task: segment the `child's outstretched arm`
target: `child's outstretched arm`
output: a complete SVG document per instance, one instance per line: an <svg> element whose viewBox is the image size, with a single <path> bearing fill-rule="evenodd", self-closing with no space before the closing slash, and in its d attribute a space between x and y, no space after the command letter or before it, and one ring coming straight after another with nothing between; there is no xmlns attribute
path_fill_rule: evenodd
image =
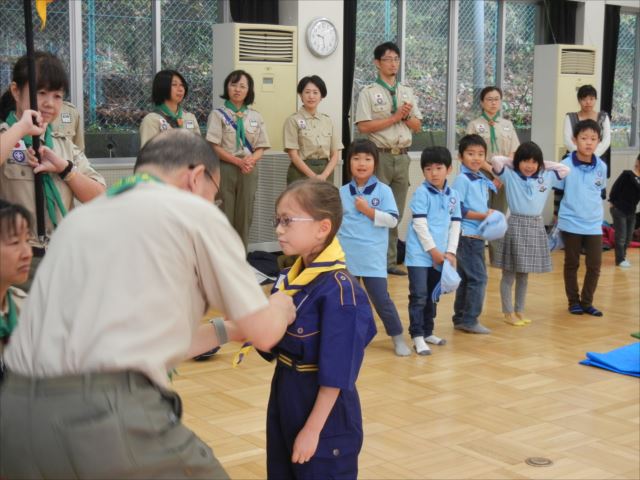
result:
<svg viewBox="0 0 640 480"><path fill-rule="evenodd" d="M312 410L304 426L297 435L293 446L292 463L304 463L310 460L315 453L318 445L320 432L322 431L328 417L332 410L340 392L340 388L320 386L318 394Z"/></svg>
<svg viewBox="0 0 640 480"><path fill-rule="evenodd" d="M544 161L544 165L545 169L555 172L558 179L561 179L567 176L570 172L570 167L561 163L549 161Z"/></svg>
<svg viewBox="0 0 640 480"><path fill-rule="evenodd" d="M513 169L513 161L510 157L506 156L497 155L492 157L492 172L496 175L501 175L503 172L505 167Z"/></svg>

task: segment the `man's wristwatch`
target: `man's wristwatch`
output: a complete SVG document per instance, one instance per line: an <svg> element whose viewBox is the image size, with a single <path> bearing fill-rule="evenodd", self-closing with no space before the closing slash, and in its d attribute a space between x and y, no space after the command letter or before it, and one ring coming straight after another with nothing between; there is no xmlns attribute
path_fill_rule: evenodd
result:
<svg viewBox="0 0 640 480"><path fill-rule="evenodd" d="M72 170L74 166L73 162L72 162L68 160L68 164L67 165L63 171L59 172L59 175L62 180L65 180L66 178Z"/></svg>

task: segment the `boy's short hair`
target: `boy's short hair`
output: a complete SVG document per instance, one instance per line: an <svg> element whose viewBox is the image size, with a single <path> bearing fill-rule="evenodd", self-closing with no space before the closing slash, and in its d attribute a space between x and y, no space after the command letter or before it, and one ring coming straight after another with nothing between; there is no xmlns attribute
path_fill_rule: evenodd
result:
<svg viewBox="0 0 640 480"><path fill-rule="evenodd" d="M597 99L597 90L591 85L583 85L578 89L577 94L577 99L580 100L587 97L591 96Z"/></svg>
<svg viewBox="0 0 640 480"><path fill-rule="evenodd" d="M434 164L441 164L448 168L452 165L452 160L451 155L448 149L444 147L440 146L434 146L425 148L422 153L420 163L423 170L426 166Z"/></svg>
<svg viewBox="0 0 640 480"><path fill-rule="evenodd" d="M573 129L573 138L577 138L579 134L583 131L588 130L593 130L598 134L598 138L601 139L601 128L599 124L595 121L590 119L586 119L576 123Z"/></svg>
<svg viewBox="0 0 640 480"><path fill-rule="evenodd" d="M385 42L375 47L374 52L374 60L380 60L386 52L390 50L394 52L400 57L400 49L395 43L391 42Z"/></svg>
<svg viewBox="0 0 640 480"><path fill-rule="evenodd" d="M464 152L471 146L476 146L474 145L480 146L484 148L486 155L487 149L487 145L484 139L480 135L474 134L467 134L460 139L458 152L461 157Z"/></svg>

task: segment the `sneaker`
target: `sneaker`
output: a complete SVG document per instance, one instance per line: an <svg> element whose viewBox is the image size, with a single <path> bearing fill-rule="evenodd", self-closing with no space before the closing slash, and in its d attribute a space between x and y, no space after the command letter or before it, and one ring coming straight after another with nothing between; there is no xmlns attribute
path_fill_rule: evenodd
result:
<svg viewBox="0 0 640 480"><path fill-rule="evenodd" d="M471 325L460 324L454 326L455 329L463 331L467 333L482 334L490 334L491 330L478 323Z"/></svg>
<svg viewBox="0 0 640 480"><path fill-rule="evenodd" d="M208 360L214 356L218 351L221 347L217 347L213 349L197 356L192 358L194 359L192 360L199 361L204 361Z"/></svg>
<svg viewBox="0 0 640 480"><path fill-rule="evenodd" d="M407 274L407 272L397 267L389 267L387 270L388 273L393 275L402 276L406 276Z"/></svg>
<svg viewBox="0 0 640 480"><path fill-rule="evenodd" d="M629 268L632 266L630 262L629 261L625 259L617 265L618 267L625 268Z"/></svg>

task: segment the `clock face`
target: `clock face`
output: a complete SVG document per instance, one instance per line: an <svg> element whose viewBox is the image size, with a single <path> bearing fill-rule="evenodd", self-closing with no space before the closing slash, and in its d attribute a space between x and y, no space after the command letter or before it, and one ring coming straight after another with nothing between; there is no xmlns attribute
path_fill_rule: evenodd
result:
<svg viewBox="0 0 640 480"><path fill-rule="evenodd" d="M307 28L307 45L313 54L320 57L326 57L333 53L337 47L338 43L338 35L337 30L331 21L325 18L320 18L312 21Z"/></svg>

